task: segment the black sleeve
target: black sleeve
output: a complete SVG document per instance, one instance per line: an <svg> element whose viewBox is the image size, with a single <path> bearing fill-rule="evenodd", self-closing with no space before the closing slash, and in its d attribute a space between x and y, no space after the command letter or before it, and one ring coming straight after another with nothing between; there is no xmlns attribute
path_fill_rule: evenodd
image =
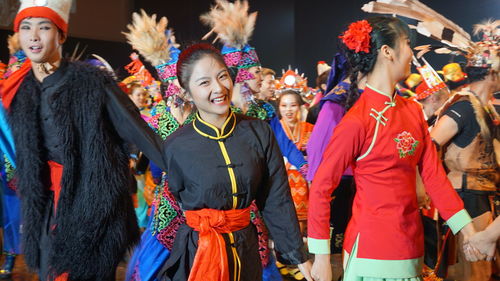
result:
<svg viewBox="0 0 500 281"><path fill-rule="evenodd" d="M126 94L122 92L116 84L111 83L106 86L106 108L109 116L114 127L117 131L121 138L127 142L135 144L147 157L163 170L166 170L166 162L164 159L164 147L162 138L154 132L141 117L138 109L126 95Z"/></svg>
<svg viewBox="0 0 500 281"><path fill-rule="evenodd" d="M458 132L456 136L452 139L453 143L454 143L460 147L464 147L470 144L480 131L480 128L475 115L474 109L470 101L465 100L463 101L459 101L453 104L443 113L453 119L456 123L458 128Z"/></svg>
<svg viewBox="0 0 500 281"><path fill-rule="evenodd" d="M144 174L146 171L149 165L149 159L142 153L140 153L140 155L137 161L135 169L137 174Z"/></svg>
<svg viewBox="0 0 500 281"><path fill-rule="evenodd" d="M319 114L320 108L319 103L309 108L309 110L306 118L306 122L315 125L316 122Z"/></svg>
<svg viewBox="0 0 500 281"><path fill-rule="evenodd" d="M276 243L277 258L283 263L288 264L300 264L307 260L300 231L297 217L289 186L288 179L284 164L283 158L276 140L272 131L268 124L262 122L262 129L257 131L262 139L263 146L266 157L267 167L263 188L258 192L256 201L271 235Z"/></svg>

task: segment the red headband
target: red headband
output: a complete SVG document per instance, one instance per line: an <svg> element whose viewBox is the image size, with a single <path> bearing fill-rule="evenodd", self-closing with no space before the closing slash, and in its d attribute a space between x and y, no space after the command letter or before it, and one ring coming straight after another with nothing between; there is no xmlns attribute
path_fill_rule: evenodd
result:
<svg viewBox="0 0 500 281"><path fill-rule="evenodd" d="M31 7L24 9L17 14L14 21L14 31L17 32L19 31L19 27L22 20L29 17L37 17L50 19L54 24L66 34L67 33L68 25L66 21L62 19L60 15L50 8L46 7L36 6L38 7Z"/></svg>

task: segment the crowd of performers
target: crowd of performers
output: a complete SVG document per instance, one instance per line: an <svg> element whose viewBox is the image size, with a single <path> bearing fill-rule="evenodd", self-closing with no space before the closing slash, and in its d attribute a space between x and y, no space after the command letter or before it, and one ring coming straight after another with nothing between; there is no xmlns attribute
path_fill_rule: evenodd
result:
<svg viewBox="0 0 500 281"><path fill-rule="evenodd" d="M71 0L23 1L14 22L14 33L9 39L10 59L0 72L0 169L4 259L0 278L10 278L18 255L22 254L28 267L39 275L40 280L114 280L118 263L127 263L126 280L224 281L257 280L425 280L487 280L500 276L499 259L494 260L500 228L497 212L497 191L500 181L499 103L494 94L500 92L500 20L491 20L473 27L481 40L476 42L463 29L416 0L372 1L361 8L368 13L404 16L418 21L417 31L438 40L437 45L415 47L414 33L405 22L394 16L374 15L350 24L339 36L339 50L330 66L319 61L315 89L298 70L283 70L280 76L260 62L256 50L249 44L257 16L245 1L217 0L211 10L199 17L211 30L203 39L215 38L214 42L179 46L166 18L135 12L124 34L132 48L131 63L124 67L131 76L118 78L109 64L97 54L85 60L61 57L67 34ZM437 71L424 58L430 51L449 55L454 61Z"/></svg>

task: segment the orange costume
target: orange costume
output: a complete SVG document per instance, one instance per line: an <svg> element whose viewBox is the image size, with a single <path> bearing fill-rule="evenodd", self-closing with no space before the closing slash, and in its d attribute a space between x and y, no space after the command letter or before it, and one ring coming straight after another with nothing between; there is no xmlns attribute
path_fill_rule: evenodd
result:
<svg viewBox="0 0 500 281"><path fill-rule="evenodd" d="M308 185L306 180L295 166L294 166L288 162L286 164L289 184L297 215L299 221L307 221L308 203ZM301 152L305 152L307 143L308 142L314 126L312 124L305 122L298 122L293 132L290 129L286 123L282 119L281 122L282 126L287 136L296 146Z"/></svg>

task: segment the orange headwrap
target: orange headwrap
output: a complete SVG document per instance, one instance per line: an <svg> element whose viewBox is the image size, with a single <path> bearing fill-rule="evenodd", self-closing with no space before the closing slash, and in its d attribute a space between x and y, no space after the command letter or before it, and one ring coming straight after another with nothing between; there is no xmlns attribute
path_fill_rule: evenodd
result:
<svg viewBox="0 0 500 281"><path fill-rule="evenodd" d="M19 27L22 20L29 17L37 17L50 19L54 24L66 34L68 29L68 24L58 13L51 9L47 7L41 6L37 6L35 7L31 7L21 10L16 16L14 20L14 31L17 32L19 31Z"/></svg>

